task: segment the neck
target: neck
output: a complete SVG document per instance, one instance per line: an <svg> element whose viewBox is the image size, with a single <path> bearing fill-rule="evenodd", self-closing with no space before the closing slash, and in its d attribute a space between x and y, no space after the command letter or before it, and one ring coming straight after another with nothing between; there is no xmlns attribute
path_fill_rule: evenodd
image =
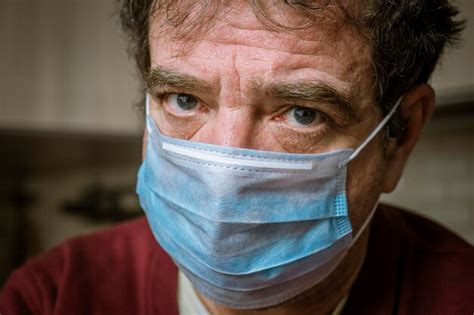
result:
<svg viewBox="0 0 474 315"><path fill-rule="evenodd" d="M364 260L367 247L368 237L368 230L361 235L361 236L348 253L342 262L331 275L312 288L293 298L278 305L263 309L253 310L241 310L229 308L215 303L205 297L198 292L196 292L210 314L229 315L290 315L303 314L330 315L344 298L348 296L351 287L357 277Z"/></svg>

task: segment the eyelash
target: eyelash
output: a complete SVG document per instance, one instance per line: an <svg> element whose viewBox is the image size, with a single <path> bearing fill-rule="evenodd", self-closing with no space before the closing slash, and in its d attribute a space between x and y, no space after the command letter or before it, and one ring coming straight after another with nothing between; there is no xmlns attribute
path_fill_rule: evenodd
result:
<svg viewBox="0 0 474 315"><path fill-rule="evenodd" d="M282 115L287 112L294 108L298 107L312 110L316 111L321 117L324 122L331 123L335 123L335 122L331 117L330 115L324 112L319 109L312 106L304 105L296 103L290 103L292 104L287 104L283 109L278 115Z"/></svg>
<svg viewBox="0 0 474 315"><path fill-rule="evenodd" d="M157 98L161 101L162 101L168 97L172 94L185 94L191 96L197 100L200 104L204 104L203 103L200 98L196 96L193 94L180 91L176 91L170 90L169 91L158 93L154 95Z"/></svg>
<svg viewBox="0 0 474 315"><path fill-rule="evenodd" d="M170 92L166 92L154 94L155 99L156 98L161 102L162 102L171 94L178 94L177 92L169 91Z"/></svg>
<svg viewBox="0 0 474 315"><path fill-rule="evenodd" d="M300 136L307 138L309 140L314 141L315 138L321 137L329 132L329 131L335 123L328 115L323 112L311 107L307 106L303 106L296 104L290 104L291 107L287 107L278 115L282 115L294 107L303 107L311 109L318 111L321 116L323 121L321 125L310 127L299 127L288 124L277 123L279 129L291 130L292 132L296 132Z"/></svg>

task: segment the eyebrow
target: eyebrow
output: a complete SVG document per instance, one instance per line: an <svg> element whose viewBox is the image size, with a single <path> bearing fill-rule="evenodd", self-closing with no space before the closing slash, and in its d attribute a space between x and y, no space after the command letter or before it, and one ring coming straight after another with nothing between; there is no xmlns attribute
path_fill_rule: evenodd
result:
<svg viewBox="0 0 474 315"><path fill-rule="evenodd" d="M259 90L262 90L265 95L270 97L287 100L303 100L313 102L322 102L334 105L338 113L345 115L350 119L354 119L356 116L356 111L352 103L347 97L331 86L319 81L311 82L306 81L298 83L263 83L261 82L255 83Z"/></svg>
<svg viewBox="0 0 474 315"><path fill-rule="evenodd" d="M204 92L208 92L212 90L212 87L206 82L202 80L191 75L180 73L176 71L165 67L159 66L151 69L148 74L146 78L146 82L148 89L153 90L165 91L171 88L176 88L188 90Z"/></svg>

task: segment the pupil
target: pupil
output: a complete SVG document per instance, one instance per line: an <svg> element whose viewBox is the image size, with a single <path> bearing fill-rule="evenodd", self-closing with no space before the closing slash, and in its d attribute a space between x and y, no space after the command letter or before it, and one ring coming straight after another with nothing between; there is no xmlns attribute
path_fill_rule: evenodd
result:
<svg viewBox="0 0 474 315"><path fill-rule="evenodd" d="M184 110L190 110L197 106L197 100L193 97L189 95L185 94L178 94L177 98L177 102L179 107Z"/></svg>
<svg viewBox="0 0 474 315"><path fill-rule="evenodd" d="M305 125L307 125L311 123L315 120L316 116L316 111L308 108L298 107L294 109L294 113L295 119L298 123Z"/></svg>

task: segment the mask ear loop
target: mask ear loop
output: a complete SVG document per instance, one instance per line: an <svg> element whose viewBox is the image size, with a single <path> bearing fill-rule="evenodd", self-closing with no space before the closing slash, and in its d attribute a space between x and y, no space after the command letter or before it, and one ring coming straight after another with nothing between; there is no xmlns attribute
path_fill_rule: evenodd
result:
<svg viewBox="0 0 474 315"><path fill-rule="evenodd" d="M367 145L379 132L386 124L391 118L397 109L403 97L400 97L390 111L373 131L359 146L351 155L348 159L342 162L339 166L342 167L346 166L348 163L358 156L358 155Z"/></svg>
<svg viewBox="0 0 474 315"><path fill-rule="evenodd" d="M367 227L369 223L370 223L375 212L379 204L379 203L378 199L374 206L369 215L357 233L355 237L353 237L352 242L352 244L356 244L355 243L359 238Z"/></svg>

